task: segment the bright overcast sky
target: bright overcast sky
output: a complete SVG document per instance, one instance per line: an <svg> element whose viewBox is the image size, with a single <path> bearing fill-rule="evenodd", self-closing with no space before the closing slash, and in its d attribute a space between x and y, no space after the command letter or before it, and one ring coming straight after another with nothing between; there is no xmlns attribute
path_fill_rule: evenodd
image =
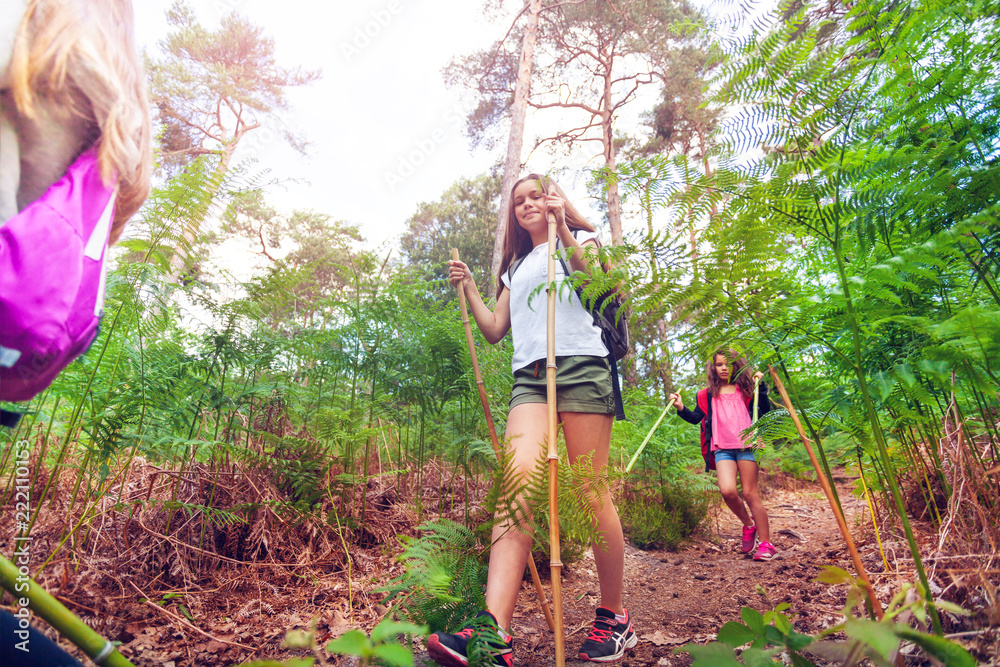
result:
<svg viewBox="0 0 1000 667"><path fill-rule="evenodd" d="M269 187L270 198L280 209L309 208L360 225L372 248L399 235L420 202L435 200L453 181L486 172L499 156L499 152L471 151L464 130L463 90L445 88L441 72L452 57L490 43L507 29L486 25L479 0L448 2L440 0L364 0L330 3L300 0L188 0L204 27L214 29L223 13L233 9L260 27L274 40L279 65L322 70L322 78L310 86L288 90L290 110L284 121L311 142L309 156L303 159L266 128L247 136L238 158L256 153L261 168L270 168L272 177L302 180L286 188ZM135 0L136 30L139 46L157 54L157 44L169 31L164 15L172 0Z"/></svg>
<svg viewBox="0 0 1000 667"><path fill-rule="evenodd" d="M268 186L270 201L280 210L311 209L360 226L372 250L398 237L420 202L436 200L457 179L478 176L499 161L507 147L504 139L492 152L481 148L473 152L464 133L464 117L473 97L465 89L447 89L441 71L453 57L486 47L507 32L517 3L507 3L512 9L492 26L485 21L481 0L359 0L324 3L313 0L187 0L204 27L214 30L227 11L238 11L274 40L280 66L322 70L322 79L306 87L288 89L289 111L281 121L312 143L307 157L301 157L266 126L245 137L236 158L257 157L260 169L270 169L271 178L295 180L282 187ZM584 212L589 208L582 169L600 167L599 145L588 141L573 158L553 157L546 151L535 151L525 169L542 172L572 171L559 182ZM173 0L134 0L139 46L157 55L157 43L169 32L165 14ZM525 151L533 144L532 137L579 125L580 118L567 119L549 110L527 115ZM616 123L618 128L632 135L639 125L639 115L655 105L657 94L651 86ZM729 8L732 0L712 0ZM589 216L595 224L600 218L596 212Z"/></svg>

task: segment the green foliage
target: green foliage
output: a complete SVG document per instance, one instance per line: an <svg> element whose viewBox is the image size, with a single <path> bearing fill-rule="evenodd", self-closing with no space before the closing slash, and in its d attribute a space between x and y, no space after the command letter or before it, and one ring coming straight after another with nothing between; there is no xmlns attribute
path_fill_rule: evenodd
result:
<svg viewBox="0 0 1000 667"><path fill-rule="evenodd" d="M418 528L425 534L418 538L403 538L406 548L400 558L405 568L404 573L389 583L383 591L388 593L384 602L399 600L393 609L412 622L428 626L431 631L454 631L484 608L483 591L485 586L487 570L483 557L485 550L472 531L457 523L441 519L428 522Z"/></svg>
<svg viewBox="0 0 1000 667"><path fill-rule="evenodd" d="M713 347L725 344L741 348L758 368L773 365L783 380L823 467L831 468L823 442L849 443L906 536L924 591L929 587L900 490L900 478L929 474L943 490L955 473L979 480L1000 458L1000 436L995 427L997 322L1000 317L996 223L999 187L1000 88L988 70L998 35L993 6L977 3L959 9L941 0L906 3L881 2L844 6L815 3L784 3L768 22L757 22L744 37L730 41L713 85L713 104L735 107L709 169L680 156L642 158L603 175L648 215L647 230L636 235L627 288L636 316L661 328L639 328L636 351L665 392L674 380L666 375L687 359L696 370ZM965 538L985 546L998 537L993 520L1000 508L993 485L976 483L968 497L981 509L970 509ZM942 422L962 422L963 443L983 442L982 449L969 448L961 474L940 448ZM756 431L784 459L784 445L800 446L788 420L778 411L762 419ZM653 213L663 210L671 219L665 231L656 231ZM805 471L798 456L786 457L792 470ZM701 370L693 371L688 387L701 385ZM941 628L931 608L936 633Z"/></svg>
<svg viewBox="0 0 1000 667"><path fill-rule="evenodd" d="M675 409L670 408L657 428L653 431L645 448L633 468L631 475L632 482L642 488L661 488L667 480L688 482L692 479L687 469L701 469L704 464L700 452L700 441L697 429L677 418ZM629 407L629 421L615 423L611 443L612 459L621 459L627 464L634 455L640 444L650 432L663 410L663 405L657 403L659 398L638 390L625 390L625 399Z"/></svg>
<svg viewBox="0 0 1000 667"><path fill-rule="evenodd" d="M370 636L357 629L350 630L327 644L325 648L328 652L340 655L353 655L360 659L360 665L366 666L375 664L393 667L412 667L414 663L411 650L399 642L406 636L421 637L428 635L427 628L407 623L401 623L385 619L373 629ZM311 651L315 655L320 656L316 640L315 619L312 626L309 630L291 630L286 633L282 646L287 649L303 649ZM318 661L314 656L303 658L294 658L281 662L270 660L253 661L245 664L257 667L310 667Z"/></svg>
<svg viewBox="0 0 1000 667"><path fill-rule="evenodd" d="M178 603L176 607L186 618L192 621L195 620L187 606L180 601L183 600L184 594L180 593L166 593L158 600L152 601L156 604L163 607L167 606L170 601L176 599Z"/></svg>
<svg viewBox="0 0 1000 667"><path fill-rule="evenodd" d="M500 646L504 643L498 635L496 623L492 617L483 615L472 619L464 626L473 628L474 632L466 648L468 660L470 667L489 667L496 664L494 660L496 650L495 647Z"/></svg>
<svg viewBox="0 0 1000 667"><path fill-rule="evenodd" d="M218 528L224 528L236 524L247 523L246 518L230 510L193 503L181 502L174 500L159 501L155 499L151 499L146 503L151 506L160 505L167 510L180 510L192 518L197 514L202 515L207 523ZM233 508L238 510L241 508Z"/></svg>
<svg viewBox="0 0 1000 667"><path fill-rule="evenodd" d="M777 470L796 479L816 481L816 473L804 447L797 436L781 440L765 440L770 444L757 450L756 456L762 468L771 471ZM832 468L851 464L850 458L857 450L857 444L842 431L837 431L822 441L824 452ZM791 421L787 416L787 411L777 409L766 415L762 422L770 418L783 420L791 427Z"/></svg>
<svg viewBox="0 0 1000 667"><path fill-rule="evenodd" d="M273 446L269 464L274 473L278 487L292 503L307 511L324 495L323 483L333 464L330 450L319 442L292 436L277 437L266 432L263 436L263 442Z"/></svg>
<svg viewBox="0 0 1000 667"><path fill-rule="evenodd" d="M412 654L409 649L398 642L397 638L404 635L421 637L428 635L428 627L396 622L387 619L379 623L372 631L370 637L360 630L350 630L325 646L328 652L344 655L355 655L361 657L361 665L369 665L373 663L389 665L393 667L411 667L414 663Z"/></svg>
<svg viewBox="0 0 1000 667"><path fill-rule="evenodd" d="M419 527L427 533L418 539L403 539L408 543L401 558L406 571L386 588L387 600L400 599L396 609L411 621L428 625L432 632L438 630L455 631L484 607L483 594L487 572L485 557L494 527L498 525L519 525L532 534L536 548L549 552L548 463L546 458L540 457L533 471L522 481L515 472L511 457L503 456L493 472L494 482L485 504L493 518L473 531L447 520L436 520ZM559 467L559 515L561 559L565 562L576 561L592 543L602 544L602 539L595 527L594 509L591 498L608 491L608 477L599 478L594 475L591 457L585 455L572 465L562 460Z"/></svg>
<svg viewBox="0 0 1000 667"><path fill-rule="evenodd" d="M844 570L829 565L816 580L831 585L846 584L850 587L844 611L845 621L824 630L814 637L796 632L785 612L790 608L786 602L763 614L749 607L742 607L741 614L742 622L728 622L719 630L716 641L703 646L688 644L674 650L694 656L693 667L706 667L717 665L779 666L783 663L773 658L786 651L793 665L804 667L816 666L810 657L834 661L846 667L852 667L867 659L880 666L891 667L902 642L911 642L931 657L949 666L974 667L976 661L959 644L926 632L929 617L925 595L908 595L911 586L906 586L896 594L879 622L857 617L855 613L863 606L864 587ZM939 601L937 605L953 613L966 613L954 605ZM848 636L845 642L826 638L842 631ZM915 629L907 623L911 615L922 629ZM746 644L751 645L738 654L735 649Z"/></svg>
<svg viewBox="0 0 1000 667"><path fill-rule="evenodd" d="M992 3L919 2L843 5L791 2L727 47L723 64L695 49L658 68L670 84L652 119L664 146L688 154L647 156L597 174L596 184L616 187L644 225L626 244L601 250L614 269L586 284L590 295L621 282L632 312L636 355L626 372L638 384L625 390L632 422L615 424L611 460L628 460L662 408L667 392L702 387L706 353L723 343L742 347L756 367L775 366L825 465L851 460L912 539L899 489L907 478L936 489L970 518L949 524L970 544L996 544L1000 502L990 472L1000 459L996 414L1000 333L1000 201L1000 95L995 66L1000 30ZM358 227L303 210L285 214L267 205L263 175L227 163L231 143L203 140L182 126L206 101L233 99L263 118L284 106L283 86L304 84L315 75L276 67L268 39L235 14L216 32L203 29L183 5L175 6L168 49L184 56L179 62L149 60L163 143L185 159L162 163L171 172L130 227L108 279L107 316L94 347L29 406L20 431L0 434L5 442L41 433L48 492L74 472L71 513L108 495L135 455L171 473L171 497L149 503L214 530L244 529L257 509L294 521L329 516L322 529L362 528L375 476L395 474L403 502L424 505L428 462L436 458L454 466L437 484L439 511L491 471L496 483L487 503L495 519L530 524L538 548L548 547L548 473L543 460L524 482L493 460L457 312L441 272L453 244L469 262L481 260L495 179L464 181L413 214L407 259L423 271L401 271L384 256L358 249ZM670 416L655 432L627 484L642 501L622 513L638 541L673 540L696 523L695 489L708 489L711 479L686 473L699 465L697 430ZM478 608L487 539L439 527L408 547L408 573L394 590L404 614L471 601L434 619L431 627L453 629ZM585 5L553 7L542 52L555 57L560 25L579 27L566 40L609 30L639 51L649 39L668 56L686 27L687 6ZM596 542L590 497L618 482L611 473L595 480L589 461L559 462L564 561ZM219 219L229 232L260 240L262 254L281 244L288 254L248 281L209 269L217 236L202 234L201 221ZM766 440L763 458L796 474L811 474L786 411L776 409L758 422L754 436ZM193 468L259 480L282 496L238 502L216 481L180 497ZM516 58L499 57L475 119L477 133L505 112ZM495 409L510 395L510 345L478 346L486 390ZM208 72L203 56L243 35L249 48ZM249 63L276 75L258 99L239 71ZM872 645L888 644L886 630L851 620L851 629ZM571 57L539 75L554 96L562 73L581 62ZM715 98L700 110L690 84L711 75ZM897 627L891 634L945 653L949 646ZM701 146L723 105L737 111ZM766 637L787 641L778 609ZM181 285L171 278L179 256L189 264ZM939 444L953 433L965 451L945 452ZM935 623L935 607L906 603ZM956 499L948 479L967 479ZM744 653L743 660L770 660L764 653Z"/></svg>
<svg viewBox="0 0 1000 667"><path fill-rule="evenodd" d="M709 492L697 489L695 485L670 484L662 487L660 499L640 497L621 504L621 518L626 534L635 545L643 549L662 549L674 551L702 525L710 505Z"/></svg>
<svg viewBox="0 0 1000 667"><path fill-rule="evenodd" d="M494 473L494 483L484 503L493 516L493 520L479 528L487 534L498 524L519 525L532 534L533 540L532 550L551 554L549 496L549 463L545 453L541 452L533 470L524 479L520 479L512 467L511 456L502 456L500 465ZM560 532L560 558L564 563L578 560L592 543L600 549L604 541L596 528L596 518L593 498L598 498L610 489L610 476L614 473L607 467L603 475L595 475L591 455L582 456L571 465L563 452L558 464L558 517Z"/></svg>
<svg viewBox="0 0 1000 667"><path fill-rule="evenodd" d="M417 211L407 222L408 228L400 240L400 247L413 273L424 281L423 287L431 292L437 300L451 301L457 298L457 291L447 282L448 262L452 258L451 249L458 249L460 259L468 265L480 289L485 291L495 277L490 275L493 247L488 241L496 227L496 210L501 184L499 175L492 173L478 176L473 179L461 179L442 194L439 201L420 203Z"/></svg>
<svg viewBox="0 0 1000 667"><path fill-rule="evenodd" d="M181 169L192 157L214 151L233 151L240 139L260 126L270 116L287 108L285 93L287 87L305 85L319 78L320 72L283 68L276 62L274 41L264 35L263 30L235 12L225 14L217 30L206 29L199 24L192 8L179 0L167 11L167 19L175 30L160 44L165 57L159 59L146 54L146 66L150 76L151 99L158 113L161 146L164 156L160 166L170 171ZM302 152L304 141L285 129L285 140Z"/></svg>

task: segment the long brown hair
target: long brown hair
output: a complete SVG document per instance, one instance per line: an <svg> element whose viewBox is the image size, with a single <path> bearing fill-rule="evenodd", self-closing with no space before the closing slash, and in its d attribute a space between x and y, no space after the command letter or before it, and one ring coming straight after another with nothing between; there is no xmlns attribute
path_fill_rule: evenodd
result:
<svg viewBox="0 0 1000 667"><path fill-rule="evenodd" d="M504 286L501 278L514 260L531 252L533 245L529 233L520 226L515 215L514 192L521 183L531 180L537 181L545 194L554 193L565 201L565 216L568 227L572 230L596 231L594 227L585 219L567 198L565 193L557 183L549 176L531 173L518 180L511 188L509 201L506 230L502 254L496 281L496 294L498 298Z"/></svg>
<svg viewBox="0 0 1000 667"><path fill-rule="evenodd" d="M730 364L730 384L735 384L743 394L745 398L753 397L753 370L749 365L748 361L735 350L731 348L720 348L713 353L708 361L706 370L709 390L714 396L718 396L721 388L725 383L719 376L715 368L715 360L717 356L724 356Z"/></svg>

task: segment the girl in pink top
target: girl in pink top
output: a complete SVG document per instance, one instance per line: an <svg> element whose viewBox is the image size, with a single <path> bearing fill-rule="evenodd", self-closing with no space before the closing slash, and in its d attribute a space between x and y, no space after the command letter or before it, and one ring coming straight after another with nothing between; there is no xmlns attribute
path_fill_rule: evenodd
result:
<svg viewBox="0 0 1000 667"><path fill-rule="evenodd" d="M769 560L777 553L770 541L768 517L759 495L758 482L758 467L751 442L741 434L751 425L750 408L752 404L755 384L764 374L757 372L752 375L746 361L732 350L718 350L707 364L708 387L698 393L695 410L686 409L679 393L671 394L680 417L693 424L701 423L703 446L707 468L716 468L719 489L727 505L743 523L742 552L749 555L757 545L753 560ZM758 415L766 413L770 408L765 384L760 382L758 390ZM737 489L737 474L742 485L742 498Z"/></svg>

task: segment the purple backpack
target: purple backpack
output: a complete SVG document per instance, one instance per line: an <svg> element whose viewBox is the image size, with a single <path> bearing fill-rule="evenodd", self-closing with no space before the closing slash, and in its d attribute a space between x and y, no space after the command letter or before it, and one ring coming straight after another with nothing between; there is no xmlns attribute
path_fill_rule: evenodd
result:
<svg viewBox="0 0 1000 667"><path fill-rule="evenodd" d="M50 187L42 197L29 205L0 228L0 401L26 401L44 390L65 367L87 349L96 337L103 308L106 275L105 260L115 201L115 183L105 184L100 175L95 150L91 148L79 156L61 179Z"/></svg>

